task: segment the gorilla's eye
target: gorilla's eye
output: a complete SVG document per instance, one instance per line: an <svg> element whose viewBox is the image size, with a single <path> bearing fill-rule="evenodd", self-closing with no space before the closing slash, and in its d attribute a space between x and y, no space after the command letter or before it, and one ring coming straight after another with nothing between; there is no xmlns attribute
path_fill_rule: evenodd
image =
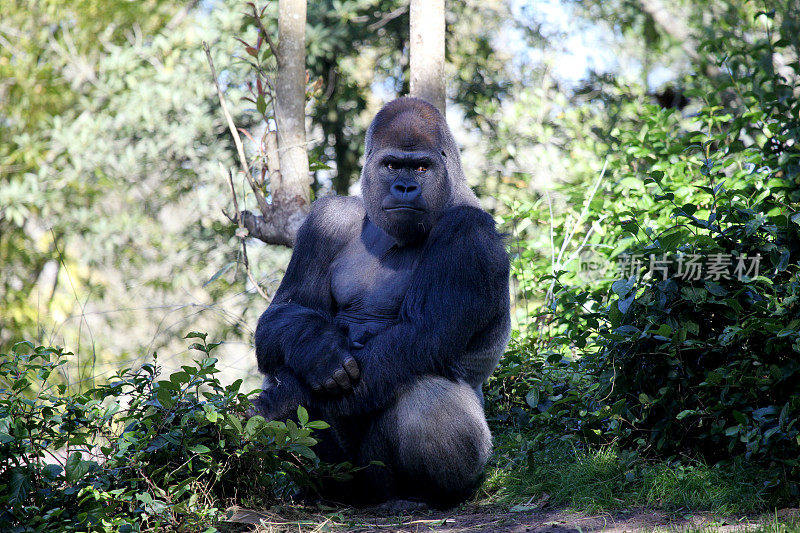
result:
<svg viewBox="0 0 800 533"><path fill-rule="evenodd" d="M416 169L417 172L426 172L428 167L425 165L419 165Z"/></svg>
<svg viewBox="0 0 800 533"><path fill-rule="evenodd" d="M389 163L386 163L386 167L391 170L395 170L398 168L397 165L391 162L387 162Z"/></svg>

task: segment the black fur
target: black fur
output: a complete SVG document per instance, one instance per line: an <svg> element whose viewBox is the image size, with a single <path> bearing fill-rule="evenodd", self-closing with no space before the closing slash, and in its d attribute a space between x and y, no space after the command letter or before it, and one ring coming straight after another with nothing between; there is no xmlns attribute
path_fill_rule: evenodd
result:
<svg viewBox="0 0 800 533"><path fill-rule="evenodd" d="M386 467L370 466L353 484L337 487L333 498L356 503L375 503L393 498L419 499L435 505L450 505L468 497L478 483L492 444L482 408L481 384L494 369L507 342L510 327L508 282L509 265L502 238L466 183L456 145L442 115L426 101L404 97L388 104L377 114L367 134L361 197L330 197L318 199L297 236L293 256L274 299L260 319L256 332L256 352L259 370L267 376L256 407L269 418L289 418L300 403L332 425L333 436L319 446L322 458L365 465L381 460Z"/></svg>

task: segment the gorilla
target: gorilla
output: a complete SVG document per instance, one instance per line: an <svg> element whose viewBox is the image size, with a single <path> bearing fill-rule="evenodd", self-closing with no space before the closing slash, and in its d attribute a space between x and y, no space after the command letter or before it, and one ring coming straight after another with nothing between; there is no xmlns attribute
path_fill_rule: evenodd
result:
<svg viewBox="0 0 800 533"><path fill-rule="evenodd" d="M268 419L290 419L299 404L331 425L316 448L321 459L332 462L348 461L363 468L351 482L322 489L324 498L360 505L402 501L447 508L474 494L491 450L491 437L484 414L481 385L496 367L510 334L509 263L503 238L466 183L456 143L439 110L422 99L407 97L392 101L378 112L367 132L361 198L331 196L318 199L296 237L293 254L279 289L258 323L255 340L258 368L266 377L255 408Z"/></svg>

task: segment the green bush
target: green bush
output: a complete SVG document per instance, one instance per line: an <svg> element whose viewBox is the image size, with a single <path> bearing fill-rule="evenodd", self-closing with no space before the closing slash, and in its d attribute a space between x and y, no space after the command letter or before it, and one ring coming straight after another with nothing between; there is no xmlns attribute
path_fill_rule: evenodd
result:
<svg viewBox="0 0 800 533"><path fill-rule="evenodd" d="M570 232L569 219L554 219L553 226L573 237L593 262L609 266L605 276L587 280L575 264L563 265L539 253L544 239L521 241L514 268L523 286L553 283L542 312L519 338L490 387L489 397L505 405L493 416L552 430L557 437L615 444L660 457L692 456L713 462L744 458L773 473L772 486L782 493L797 495L800 478L800 270L797 265L800 248L800 151L796 142L800 135L800 66L794 63L790 77L773 69L773 55L794 54L798 44L790 24L761 39L737 38L722 32L706 37L702 47L719 55L720 77L685 79L686 94L694 104L684 112L630 100L619 104L618 121L607 137L607 167L596 194L581 198L572 184L560 191L572 205L585 201L587 218L572 216L574 232ZM546 202L531 203L514 212L516 219L553 220ZM684 275L690 258L703 268L700 278ZM569 236L559 235L550 247L554 255L560 249ZM641 260L641 268L621 268ZM759 272L751 269L759 257Z"/></svg>
<svg viewBox="0 0 800 533"><path fill-rule="evenodd" d="M344 469L322 466L311 448L316 442L311 431L328 427L324 422L309 421L305 409L298 409L298 422L267 422L258 415L245 420L244 414L251 405L247 395L239 391L241 380L223 387L214 375L216 359L209 356L217 343L206 343L205 334L191 332L187 337L200 340L190 347L203 353L204 358L161 380L158 365L147 363L135 371L123 370L107 383L80 394L71 394L62 377L68 354L59 348L35 347L27 342L16 344L10 354L0 354L0 521L8 531L198 531L221 519L228 499L235 497L239 503L262 504L293 493L300 487L312 487L320 474L343 475Z"/></svg>
<svg viewBox="0 0 800 533"><path fill-rule="evenodd" d="M796 201L800 192L800 151L795 143L800 129L797 78L791 83L767 67L780 41L739 48L729 46L721 67L732 73L713 96L696 90L689 95L706 103L693 119L694 129L674 134L668 117L653 109L641 131L620 133L620 144L628 147L619 162L619 171L642 182L649 206L624 213L623 229L634 238L624 254L667 261L643 266L668 266L644 279L619 279L612 284L613 297L602 313L605 326L599 330L600 353L587 365L601 380L600 394L613 407L618 425L612 428L627 441L668 453L693 452L715 461L738 455L772 466L784 476L800 478L800 322L798 262L800 218ZM687 274L687 258L695 260L705 270L697 280ZM738 94L739 102L724 106L724 94ZM712 40L706 46L721 46Z"/></svg>

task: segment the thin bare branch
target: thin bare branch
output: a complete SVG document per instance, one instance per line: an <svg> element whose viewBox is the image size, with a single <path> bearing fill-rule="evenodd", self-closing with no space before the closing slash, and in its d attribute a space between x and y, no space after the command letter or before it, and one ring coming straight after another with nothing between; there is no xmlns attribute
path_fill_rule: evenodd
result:
<svg viewBox="0 0 800 533"><path fill-rule="evenodd" d="M408 12L408 6L404 5L396 9L385 15L377 21L366 27L370 31L376 31L388 23L392 20Z"/></svg>
<svg viewBox="0 0 800 533"><path fill-rule="evenodd" d="M242 142L235 124L229 112L222 92L219 83L208 44L204 41L203 46L210 67L213 80L215 85L222 110L227 122L230 131L233 137L242 170L256 198L259 208L264 216L268 216L271 211L270 207L267 203L263 193L251 174L244 151Z"/></svg>
<svg viewBox="0 0 800 533"><path fill-rule="evenodd" d="M252 274L250 267L247 253L246 238L244 234L245 227L242 214L239 209L238 201L233 180L232 174L229 169L226 174L228 178L228 183L234 204L235 214L233 219L223 212L227 217L237 224L241 231L236 232L241 242L242 250L242 257L247 277L261 296L268 300L270 299L265 292L260 286ZM220 170L226 171L220 162Z"/></svg>

